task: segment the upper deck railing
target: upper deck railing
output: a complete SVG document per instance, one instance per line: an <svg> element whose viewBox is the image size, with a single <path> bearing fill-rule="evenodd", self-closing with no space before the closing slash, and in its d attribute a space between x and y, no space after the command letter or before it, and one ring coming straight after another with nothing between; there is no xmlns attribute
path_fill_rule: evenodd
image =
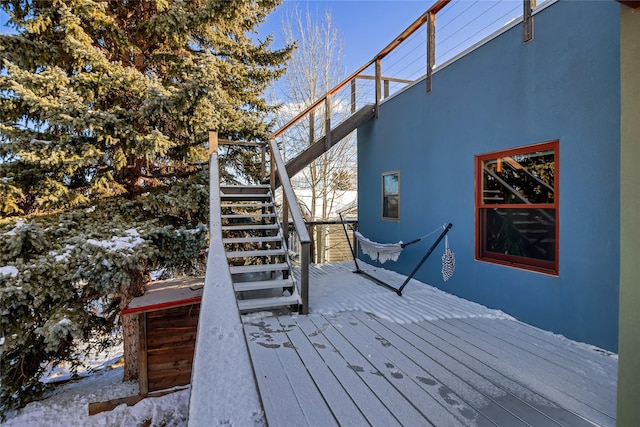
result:
<svg viewBox="0 0 640 427"><path fill-rule="evenodd" d="M327 149L338 141L332 141L330 131L364 107L373 105L377 117L380 103L388 97L424 79L426 92L433 90L433 74L436 69L450 62L499 31L523 22L523 43L533 39L533 12L536 7L536 0L476 2L464 2L448 0L437 0L432 6L375 56L322 96L302 108L300 112L273 133L271 137L285 147L284 157L288 164L307 147L324 137ZM305 158L304 163L309 164L314 158ZM555 0L547 0L541 3L551 3ZM439 20L436 29L436 16ZM296 142L287 144L287 140Z"/></svg>

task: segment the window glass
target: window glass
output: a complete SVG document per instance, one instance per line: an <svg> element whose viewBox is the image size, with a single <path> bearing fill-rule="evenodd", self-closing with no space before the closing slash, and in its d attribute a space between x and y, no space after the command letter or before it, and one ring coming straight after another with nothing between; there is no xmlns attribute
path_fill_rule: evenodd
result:
<svg viewBox="0 0 640 427"><path fill-rule="evenodd" d="M499 157L492 159L482 161L483 187L482 197L485 204L522 203L554 203L554 153L551 149L546 151L519 155Z"/></svg>
<svg viewBox="0 0 640 427"><path fill-rule="evenodd" d="M557 201L558 141L478 156L476 160L477 183L481 186L476 189L477 222L477 259L527 268L557 274L558 205Z"/></svg>
<svg viewBox="0 0 640 427"><path fill-rule="evenodd" d="M383 199L382 214L383 218L394 219L399 219L399 172L392 172L390 173L386 173L382 175L382 193Z"/></svg>

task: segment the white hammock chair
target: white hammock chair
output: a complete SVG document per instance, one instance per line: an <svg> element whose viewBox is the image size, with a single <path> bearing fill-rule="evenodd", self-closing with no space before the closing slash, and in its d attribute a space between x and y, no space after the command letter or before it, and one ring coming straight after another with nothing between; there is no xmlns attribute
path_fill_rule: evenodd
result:
<svg viewBox="0 0 640 427"><path fill-rule="evenodd" d="M398 258L404 247L402 241L394 244L384 244L375 242L368 239L356 230L354 233L360 245L362 252L367 255L373 260L384 264L387 261L397 261Z"/></svg>
<svg viewBox="0 0 640 427"><path fill-rule="evenodd" d="M382 263L389 261L397 261L403 249L410 244L416 243L440 230L446 228L445 224L430 233L412 241L406 244L401 241L397 243L389 244L384 244L375 242L365 237L356 230L354 233L360 245L362 252L367 255L373 260ZM449 246L448 239L448 235L445 235L445 250L442 256L442 275L444 281L448 281L452 276L455 270L455 255Z"/></svg>

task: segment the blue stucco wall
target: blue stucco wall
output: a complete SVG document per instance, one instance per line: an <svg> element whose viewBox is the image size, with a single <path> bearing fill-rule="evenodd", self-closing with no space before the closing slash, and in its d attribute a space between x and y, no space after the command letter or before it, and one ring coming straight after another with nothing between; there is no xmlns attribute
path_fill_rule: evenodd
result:
<svg viewBox="0 0 640 427"><path fill-rule="evenodd" d="M426 261L416 278L454 294L509 313L521 321L616 352L618 346L620 147L620 27L618 2L559 1L535 15L535 40L525 45L522 41L522 27L518 25L434 74L432 93L426 93L423 82L380 104L380 116L358 129L359 226L362 233L374 241L389 243L416 238L447 222L454 223L449 239L457 261L456 274L446 283L440 274L442 246ZM474 260L474 155L543 142L559 139L559 276L555 276ZM400 221L381 220L381 172L400 169ZM408 275L432 241L407 247L397 262L382 265ZM361 259L371 262L365 254Z"/></svg>

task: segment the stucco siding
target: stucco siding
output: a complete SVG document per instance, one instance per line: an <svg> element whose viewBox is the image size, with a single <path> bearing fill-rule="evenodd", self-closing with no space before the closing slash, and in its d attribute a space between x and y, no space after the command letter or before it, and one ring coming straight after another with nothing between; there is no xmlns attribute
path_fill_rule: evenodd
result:
<svg viewBox="0 0 640 427"><path fill-rule="evenodd" d="M433 91L427 94L423 82L382 103L379 116L358 130L359 200L360 232L374 241L391 243L420 236L449 221L455 224L448 239L458 261L455 275L445 284L440 273L442 246L428 260L417 275L419 279L460 296L506 312L525 322L617 352L619 259L620 141L620 30L619 5L614 2L560 1L535 15L535 40L525 45L522 41L522 26L517 26L433 74ZM555 276L475 260L474 155L558 139L559 143L559 275ZM387 170L400 170L400 221L381 220L380 175ZM429 246L429 242L406 247L398 262L383 265L407 275Z"/></svg>

